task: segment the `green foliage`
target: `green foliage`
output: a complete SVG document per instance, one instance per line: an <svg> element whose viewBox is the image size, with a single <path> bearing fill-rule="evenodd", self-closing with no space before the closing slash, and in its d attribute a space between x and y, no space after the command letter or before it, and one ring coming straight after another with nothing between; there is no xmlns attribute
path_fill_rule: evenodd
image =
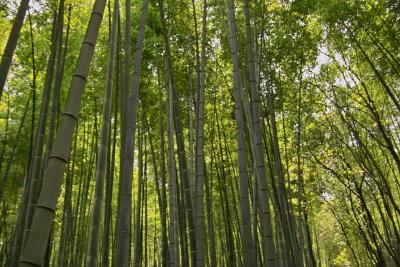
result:
<svg viewBox="0 0 400 267"><path fill-rule="evenodd" d="M268 183L276 186L277 173L272 145L271 117L268 99L272 92L285 187L295 223L307 225L317 263L322 266L378 266L384 261L388 267L399 264L400 200L399 183L400 163L398 102L399 98L400 70L399 49L400 5L395 1L361 0L304 0L272 1L251 1L250 6L262 109L265 150L269 176ZM34 1L31 15L36 76L34 129L31 127L33 80L32 42L28 15L20 34L6 88L0 103L0 144L1 156L0 181L5 177L8 160L12 163L7 180L1 184L0 215L0 264L3 264L20 205L31 152L31 134L37 127L52 36L55 0L40 4ZM212 201L212 214L216 236L216 250L222 267L228 262L226 249L229 235L226 222L231 220L236 252L240 261L239 197L236 130L226 7L224 1L208 1L205 112L205 162ZM52 260L56 258L63 235L65 203L70 213L72 229L68 258L70 264L85 254L88 231L87 226L94 179L109 42L108 12L106 8L89 76L82 101L76 140L68 167L72 182L71 196L65 196L67 185L63 185L54 225ZM197 30L194 25L192 1L165 1L169 36L186 149L194 151L195 146L188 136L195 134L197 99L196 33L201 31L202 1L195 1ZM157 0L150 2L141 73L138 118L146 117L151 127L148 134L141 119L138 124L143 137L153 141L158 172L161 168L161 124L166 141L166 75L162 31ZM71 9L70 30L64 65L59 114L63 110L93 1L66 1L64 20L64 39L66 35L69 5ZM158 247L161 237L156 179L149 143L145 143L146 213L142 220L147 223L142 242L150 263L160 260L162 251ZM118 109L110 124L117 123L112 209L117 210L120 161L120 113L124 52L120 47L114 80L115 91L112 105ZM243 95L250 96L243 5L242 1L236 1L239 50L242 69ZM13 1L0 2L0 51L3 51L10 30L15 9ZM132 2L132 53L135 44L142 1L136 0ZM249 130L246 129L249 177L255 178ZM271 186L274 230L280 229L275 188ZM138 148L136 143L133 181L134 197L137 193L138 161ZM25 106L28 101L28 112L21 134L17 136ZM123 43L125 13L121 2L120 28ZM188 159L191 175L195 172L194 157ZM16 147L15 157L10 158L14 143ZM275 242L279 248L280 236L276 233ZM117 221L113 212L112 225Z"/></svg>

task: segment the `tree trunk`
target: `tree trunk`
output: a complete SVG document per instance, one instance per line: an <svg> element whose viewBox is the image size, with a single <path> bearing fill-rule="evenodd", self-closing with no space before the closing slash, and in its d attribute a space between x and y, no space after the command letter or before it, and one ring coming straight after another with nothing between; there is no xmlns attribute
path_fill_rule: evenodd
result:
<svg viewBox="0 0 400 267"><path fill-rule="evenodd" d="M137 190L136 194L137 197L135 209L134 240L134 251L133 260L134 258L133 265L135 267L139 267L142 257L142 249L141 234L143 226L141 222L142 206L142 201L144 196L143 187L143 175L144 171L143 164L144 166L143 152L144 148L143 147L143 137L144 133L143 131L144 127L143 120L138 128L138 167L139 171L138 175Z"/></svg>
<svg viewBox="0 0 400 267"><path fill-rule="evenodd" d="M120 45L121 45L119 37L119 23L120 19L119 12L119 6L118 10L117 33L117 49L116 72L116 85L114 99L114 107L113 128L112 147L111 158L108 159L109 163L109 169L106 180L106 190L104 218L104 227L102 251L102 267L109 267L110 241L110 237L112 217L112 212L113 186L115 167L117 136L118 117L119 95L119 91L121 87L120 62Z"/></svg>
<svg viewBox="0 0 400 267"><path fill-rule="evenodd" d="M148 12L148 8L149 0L143 0L142 10L139 25L135 56L132 89L129 99L127 119L126 138L124 146L124 153L122 165L122 174L120 182L120 190L119 194L120 198L118 212L116 251L116 266L128 266L130 260L129 253L130 249L131 223L132 201L131 197L132 193L133 156L134 150L136 125L138 100L140 77L140 71L143 53L143 46L145 34L145 28Z"/></svg>
<svg viewBox="0 0 400 267"><path fill-rule="evenodd" d="M55 214L56 203L59 196L66 163L68 161L70 148L72 140L72 136L76 126L80 106L80 102L88 72L101 22L105 4L105 0L96 0L86 33L85 40L82 45L75 73L73 77L69 96L64 113L62 115L60 126L57 132L54 145L43 180L43 184L35 210L31 226L31 230L27 236L26 246L24 248L20 265L21 267L36 266L42 266L46 250L47 244Z"/></svg>
<svg viewBox="0 0 400 267"><path fill-rule="evenodd" d="M112 89L113 85L114 63L116 47L116 41L119 1L115 0L114 3L111 35L108 58L107 76L106 79L104 101L103 107L102 124L100 144L98 156L95 185L95 193L91 215L89 239L87 253L86 266L95 267L98 265L99 238L102 206L104 187L104 179L106 175L107 162L109 153L108 149L109 147L110 127L112 103Z"/></svg>
<svg viewBox="0 0 400 267"><path fill-rule="evenodd" d="M174 118L173 105L171 100L172 96L171 87L170 82L168 82L168 97L167 101L168 121L167 125L168 129L168 161L169 183L169 217L170 221L169 232L169 266L173 267L180 266L179 261L179 243L178 232L178 207L176 177L176 170L174 146L174 133L173 122Z"/></svg>
<svg viewBox="0 0 400 267"><path fill-rule="evenodd" d="M178 156L180 176L184 187L184 191L183 193L185 201L185 207L186 217L188 221L191 256L191 266L195 266L196 262L196 236L195 232L193 210L188 173L185 150L183 130L180 110L178 106L178 99L172 60L166 22L164 11L164 7L163 0L159 0L160 17L164 41L165 56L167 77L169 77L169 80L172 93L171 101L173 105L175 133L178 151Z"/></svg>
<svg viewBox="0 0 400 267"><path fill-rule="evenodd" d="M169 252L168 241L167 230L168 232L166 216L167 218L167 205L166 184L166 180L165 157L165 150L164 127L164 123L163 116L165 108L165 103L163 106L162 99L161 85L159 81L159 89L160 87L159 96L159 102L160 126L160 143L161 175L161 196L162 202L161 213L162 219L161 217L162 229L162 266L167 267L169 264ZM159 77L159 72L158 75Z"/></svg>
<svg viewBox="0 0 400 267"><path fill-rule="evenodd" d="M245 261L244 266L255 266L255 257L251 227L251 223L249 203L249 194L248 190L249 186L249 182L247 168L247 163L245 147L245 139L242 102L242 86L240 76L240 66L238 53L237 34L235 16L234 4L232 0L227 0L228 8L228 14L230 30L229 35L229 42L231 49L231 53L233 64L234 97L235 105L235 115L237 132L238 152L240 187L241 226L243 245L243 257ZM262 168L258 173L259 174L265 170ZM263 165L260 164L260 169ZM266 176L261 176L260 178L265 177Z"/></svg>
<svg viewBox="0 0 400 267"><path fill-rule="evenodd" d="M25 247L26 239L29 233L35 207L37 203L42 182L41 177L41 173L43 166L43 153L44 139L46 130L48 110L52 85L53 80L54 66L59 41L61 36L62 22L60 14L63 14L64 6L64 1L60 1L58 12L55 16L55 22L53 30L51 48L49 59L47 67L41 106L39 124L36 133L36 141L35 148L27 179L28 190L26 191L27 195L28 203L25 210L26 214L24 218L24 228L22 245L22 249ZM24 212L24 208L22 208L20 212Z"/></svg>
<svg viewBox="0 0 400 267"><path fill-rule="evenodd" d="M29 5L29 0L21 0L20 4L9 35L1 60L0 65L0 100L2 95L6 81L8 72L11 64L13 55L16 48L22 26L24 21L25 15Z"/></svg>
<svg viewBox="0 0 400 267"><path fill-rule="evenodd" d="M203 0L203 10L202 33L202 50L201 55L200 78L198 93L198 99L197 103L198 107L197 112L196 151L196 204L196 250L196 267L202 267L206 265L206 247L207 241L205 228L204 197L204 182L205 176L204 153L204 130L205 108L205 98L206 76L205 70L206 68L206 53L207 41L206 36L207 0Z"/></svg>

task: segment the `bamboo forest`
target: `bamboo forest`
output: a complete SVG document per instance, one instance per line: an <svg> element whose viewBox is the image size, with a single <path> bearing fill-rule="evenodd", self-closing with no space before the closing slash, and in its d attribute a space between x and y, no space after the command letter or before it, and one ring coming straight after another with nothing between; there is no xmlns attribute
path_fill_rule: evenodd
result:
<svg viewBox="0 0 400 267"><path fill-rule="evenodd" d="M400 4L397 0L45 0L0 0L0 266L13 267L98 267L220 267L400 267Z"/></svg>

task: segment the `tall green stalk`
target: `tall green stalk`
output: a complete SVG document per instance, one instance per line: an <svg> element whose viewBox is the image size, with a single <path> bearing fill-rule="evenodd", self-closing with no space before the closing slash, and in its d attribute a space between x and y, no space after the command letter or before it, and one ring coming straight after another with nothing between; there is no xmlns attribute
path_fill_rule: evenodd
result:
<svg viewBox="0 0 400 267"><path fill-rule="evenodd" d="M143 52L143 46L145 35L145 27L147 19L149 0L143 0L142 10L139 25L136 47L132 88L128 103L127 126L126 130L122 168L122 174L120 184L118 215L117 227L116 254L116 266L128 266L130 261L130 246L131 232L130 228L131 223L132 203L132 186L133 164L133 158L135 138L138 102L140 79L140 74Z"/></svg>
<svg viewBox="0 0 400 267"><path fill-rule="evenodd" d="M0 62L0 100L2 95L7 77L8 72L11 65L13 55L16 48L20 33L29 4L29 0L21 0L21 1L10 32L9 37Z"/></svg>
<svg viewBox="0 0 400 267"><path fill-rule="evenodd" d="M114 64L116 49L117 19L118 20L119 1L115 0L114 3L113 16L111 34L108 58L107 75L106 80L102 120L103 118L100 140L100 145L98 154L94 197L90 225L89 242L87 252L86 266L93 267L97 266L98 259L100 226L104 187L104 180L106 175L107 159L109 152L109 143L112 102L112 90L113 84Z"/></svg>
<svg viewBox="0 0 400 267"><path fill-rule="evenodd" d="M82 44L75 72L72 79L69 95L64 111L61 118L60 126L57 132L54 144L43 179L43 184L35 210L31 226L31 230L28 234L26 244L23 251L20 263L20 267L37 266L43 266L47 245L55 215L55 211L63 180L65 167L69 157L73 134L77 123L80 106L81 98L88 74L105 6L105 0L96 0L91 15L84 40Z"/></svg>

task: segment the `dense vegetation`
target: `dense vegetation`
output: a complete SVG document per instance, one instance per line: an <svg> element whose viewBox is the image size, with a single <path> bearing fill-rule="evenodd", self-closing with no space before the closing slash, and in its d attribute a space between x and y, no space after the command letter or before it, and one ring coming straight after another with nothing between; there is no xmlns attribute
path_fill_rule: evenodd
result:
<svg viewBox="0 0 400 267"><path fill-rule="evenodd" d="M28 1L1 0L0 6L0 130L0 266L355 266L400 266L400 116L396 115L400 110L400 4L394 0L191 0L181 1L162 0L88 1L70 0Z"/></svg>

